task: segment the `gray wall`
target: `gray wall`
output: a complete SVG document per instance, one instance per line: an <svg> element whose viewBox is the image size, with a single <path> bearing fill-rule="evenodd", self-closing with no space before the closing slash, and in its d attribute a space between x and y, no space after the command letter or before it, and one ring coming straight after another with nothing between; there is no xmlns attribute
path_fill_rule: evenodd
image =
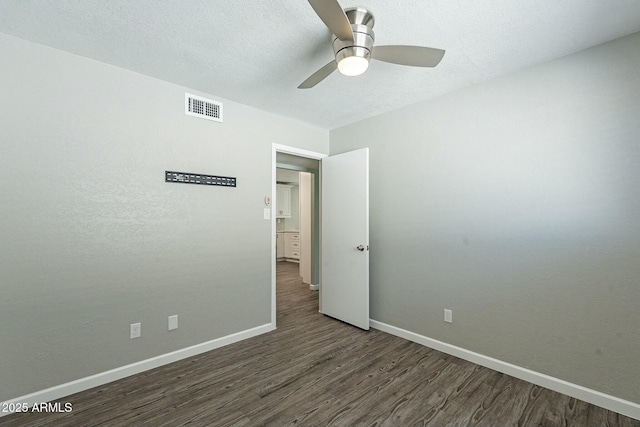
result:
<svg viewBox="0 0 640 427"><path fill-rule="evenodd" d="M421 104L330 131L331 155L366 146L370 147L371 263L371 315L373 319L628 400L640 403L640 335L640 55L640 33L625 38L487 82ZM443 308L452 308L454 324L443 323Z"/></svg>
<svg viewBox="0 0 640 427"><path fill-rule="evenodd" d="M328 131L208 95L224 103L224 124L184 115L185 88L0 34L0 163L2 174L0 185L0 401L5 400L271 322L270 291L271 222L263 220L264 196L271 194L271 143L277 143L328 153ZM238 177L237 189L164 183L164 170L217 174ZM129 323L142 321L142 338L129 340ZM179 314L179 330L167 332L167 315Z"/></svg>

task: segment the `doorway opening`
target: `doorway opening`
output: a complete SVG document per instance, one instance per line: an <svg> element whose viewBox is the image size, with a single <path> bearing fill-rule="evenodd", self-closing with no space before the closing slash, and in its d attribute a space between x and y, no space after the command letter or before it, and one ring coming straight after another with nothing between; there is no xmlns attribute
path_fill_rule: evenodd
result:
<svg viewBox="0 0 640 427"><path fill-rule="evenodd" d="M277 163L276 178L276 197L274 198L276 215L276 261L293 263L297 264L302 281L313 290L318 290L318 265L316 244L319 238L318 227L318 204L317 195L319 189L316 185L319 171L317 161L313 160L307 163L316 168L297 166L283 162L288 159L280 158ZM282 157L279 153L277 157Z"/></svg>
<svg viewBox="0 0 640 427"><path fill-rule="evenodd" d="M277 262L285 262L288 271L297 271L301 279L301 284L314 291L318 291L320 283L320 160L327 155L276 144L273 144L272 161L272 305L272 324L276 326L276 312ZM278 201L285 206L279 206Z"/></svg>

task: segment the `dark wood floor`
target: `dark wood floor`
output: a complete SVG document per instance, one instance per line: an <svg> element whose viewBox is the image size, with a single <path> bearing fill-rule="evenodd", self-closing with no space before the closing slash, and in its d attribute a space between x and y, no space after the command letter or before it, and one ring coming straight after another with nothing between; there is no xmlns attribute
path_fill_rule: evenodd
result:
<svg viewBox="0 0 640 427"><path fill-rule="evenodd" d="M376 330L366 332L318 314L318 294L299 282L297 264L278 263L277 326L276 331L61 399L73 403L73 412L66 414L15 414L0 419L2 426L256 426L516 426L640 426L640 422L583 402Z"/></svg>

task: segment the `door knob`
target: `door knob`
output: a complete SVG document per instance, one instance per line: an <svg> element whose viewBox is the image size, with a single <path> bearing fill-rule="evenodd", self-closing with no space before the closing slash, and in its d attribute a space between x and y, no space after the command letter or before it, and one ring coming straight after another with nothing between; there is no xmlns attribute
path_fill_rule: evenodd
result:
<svg viewBox="0 0 640 427"><path fill-rule="evenodd" d="M365 249L366 248L362 245L360 245L355 248L360 251L364 251Z"/></svg>

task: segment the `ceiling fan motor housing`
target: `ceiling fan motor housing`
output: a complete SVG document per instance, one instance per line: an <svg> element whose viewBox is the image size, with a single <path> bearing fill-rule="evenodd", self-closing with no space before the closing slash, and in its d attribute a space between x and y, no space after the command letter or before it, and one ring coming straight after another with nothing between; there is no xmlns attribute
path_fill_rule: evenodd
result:
<svg viewBox="0 0 640 427"><path fill-rule="evenodd" d="M345 13L350 22L353 33L354 40L341 40L334 35L333 44L332 42L336 63L347 57L355 56L364 58L369 61L375 37L372 28L375 22L373 14L366 9L359 7L345 9Z"/></svg>
<svg viewBox="0 0 640 427"><path fill-rule="evenodd" d="M420 46L398 45L390 45L378 46L374 52L374 34L373 29L375 21L373 14L365 8L359 7L343 9L337 0L307 0L318 16L333 33L332 46L334 53L334 59L316 71L297 87L301 89L307 89L313 87L337 70L343 75L350 77L358 76L366 72L372 59L398 65L421 67L436 67L444 55L444 50Z"/></svg>

